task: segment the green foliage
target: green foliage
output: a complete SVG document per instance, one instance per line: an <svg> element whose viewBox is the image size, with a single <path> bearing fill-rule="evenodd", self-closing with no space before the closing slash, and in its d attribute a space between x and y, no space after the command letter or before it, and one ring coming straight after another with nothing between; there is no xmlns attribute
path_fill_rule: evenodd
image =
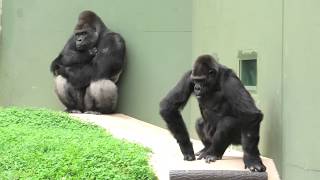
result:
<svg viewBox="0 0 320 180"><path fill-rule="evenodd" d="M56 112L44 109L17 108L14 107L10 108L0 108L0 179L121 179L126 180L137 179L141 180L146 179L156 179L154 174L151 168L148 164L150 150L139 145L122 140L116 139L109 134L103 129L94 125L82 123L74 119L67 114L62 112Z"/></svg>

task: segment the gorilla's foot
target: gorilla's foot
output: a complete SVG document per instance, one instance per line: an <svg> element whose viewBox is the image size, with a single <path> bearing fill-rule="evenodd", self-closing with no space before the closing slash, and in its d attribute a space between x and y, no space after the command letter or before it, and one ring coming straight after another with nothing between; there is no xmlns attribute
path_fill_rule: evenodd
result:
<svg viewBox="0 0 320 180"><path fill-rule="evenodd" d="M72 113L83 113L79 110L73 109L65 109L65 112Z"/></svg>
<svg viewBox="0 0 320 180"><path fill-rule="evenodd" d="M245 169L247 169L247 167L250 171L255 172L262 172L266 171L266 167L265 166L262 162L260 158L249 158L245 156L244 157Z"/></svg>
<svg viewBox="0 0 320 180"><path fill-rule="evenodd" d="M217 160L221 160L221 157L220 157L213 155L208 155L205 157L205 161L206 163L215 162Z"/></svg>
<svg viewBox="0 0 320 180"><path fill-rule="evenodd" d="M204 148L195 154L197 156L199 156L206 151L207 151L208 148L204 147L206 148Z"/></svg>
<svg viewBox="0 0 320 180"><path fill-rule="evenodd" d="M86 111L83 113L88 114L100 115L103 114L97 111Z"/></svg>
<svg viewBox="0 0 320 180"><path fill-rule="evenodd" d="M205 159L206 164L207 163L214 162L217 160L223 159L222 158L222 156L216 155L214 155L216 154L208 150L202 150L204 151L200 153L197 159L198 160Z"/></svg>

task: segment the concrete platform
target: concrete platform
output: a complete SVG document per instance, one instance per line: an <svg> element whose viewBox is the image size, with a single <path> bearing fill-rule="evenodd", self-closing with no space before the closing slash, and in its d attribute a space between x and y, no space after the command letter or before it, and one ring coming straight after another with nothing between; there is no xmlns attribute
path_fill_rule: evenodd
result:
<svg viewBox="0 0 320 180"><path fill-rule="evenodd" d="M169 179L169 174L171 179L181 179L182 175L187 175L182 179L188 179L188 177L194 177L190 179L200 179L204 177L212 177L223 179L262 179L279 180L279 176L275 166L273 160L268 158L262 157L262 159L267 168L267 173L253 173L244 169L244 165L242 159L242 153L234 150L227 150L222 159L210 164L205 163L204 160L190 161L184 161L179 148L174 138L167 130L139 120L133 118L122 114L106 115L76 114L71 114L72 116L80 118L81 121L93 123L102 127L118 138L141 144L152 149L153 153L152 153L150 162L154 168L157 175L160 180L164 180ZM192 140L195 152L201 150L203 146L199 140ZM205 176L198 176L199 173Z"/></svg>

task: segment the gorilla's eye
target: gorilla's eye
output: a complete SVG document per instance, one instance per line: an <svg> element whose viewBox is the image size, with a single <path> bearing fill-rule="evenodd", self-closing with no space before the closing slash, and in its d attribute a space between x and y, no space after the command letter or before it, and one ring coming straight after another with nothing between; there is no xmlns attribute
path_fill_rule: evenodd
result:
<svg viewBox="0 0 320 180"><path fill-rule="evenodd" d="M215 70L214 69L210 69L209 72L210 75L214 75L215 74Z"/></svg>
<svg viewBox="0 0 320 180"><path fill-rule="evenodd" d="M87 32L83 31L85 32L79 32L75 34L78 36L82 36L87 35Z"/></svg>
<svg viewBox="0 0 320 180"><path fill-rule="evenodd" d="M204 78L198 79L194 79L192 80L194 84L197 84L201 86L202 87L206 86L208 80L206 75Z"/></svg>

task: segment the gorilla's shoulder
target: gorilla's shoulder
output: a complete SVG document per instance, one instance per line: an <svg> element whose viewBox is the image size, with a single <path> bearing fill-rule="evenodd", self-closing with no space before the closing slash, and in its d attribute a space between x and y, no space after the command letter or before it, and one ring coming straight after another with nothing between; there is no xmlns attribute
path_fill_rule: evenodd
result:
<svg viewBox="0 0 320 180"><path fill-rule="evenodd" d="M235 72L233 71L234 70L224 65L220 65L219 70L222 74L226 76L235 75Z"/></svg>
<svg viewBox="0 0 320 180"><path fill-rule="evenodd" d="M228 66L221 65L221 67L219 69L219 73L221 82L224 82L230 79L230 78L235 79L239 79L237 75L236 74L233 69L226 67Z"/></svg>
<svg viewBox="0 0 320 180"><path fill-rule="evenodd" d="M112 46L114 50L115 49L120 50L126 49L125 41L123 37L118 33L114 32L105 32L101 37L100 45L105 46Z"/></svg>
<svg viewBox="0 0 320 180"><path fill-rule="evenodd" d="M184 75L187 76L191 76L192 72L192 70L188 70L187 73L186 71Z"/></svg>
<svg viewBox="0 0 320 180"><path fill-rule="evenodd" d="M192 70L189 70L183 74L183 78L185 78L187 80L191 81Z"/></svg>
<svg viewBox="0 0 320 180"><path fill-rule="evenodd" d="M111 31L107 32L105 32L104 35L106 37L112 38L116 38L123 39L123 38L120 33L115 32Z"/></svg>

